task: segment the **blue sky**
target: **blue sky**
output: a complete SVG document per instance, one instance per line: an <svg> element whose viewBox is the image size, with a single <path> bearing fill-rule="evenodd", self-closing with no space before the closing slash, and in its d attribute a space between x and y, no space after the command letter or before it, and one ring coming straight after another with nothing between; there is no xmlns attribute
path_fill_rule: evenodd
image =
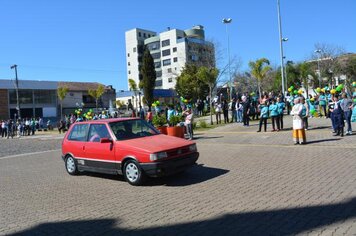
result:
<svg viewBox="0 0 356 236"><path fill-rule="evenodd" d="M187 29L197 24L204 25L206 37L218 43L221 50L226 53L227 43L225 27L220 20L229 17L233 19L229 27L231 57L238 57L242 62L241 70L246 70L249 61L262 57L268 58L272 64L279 65L279 52L277 10L277 0L265 0L185 1L164 1L160 0L150 1L88 0L0 0L0 79L14 79L14 71L9 68L13 64L17 64L19 79L34 80L99 82L112 85L117 89L127 89L127 82L125 52L125 31L136 27L161 32L168 27L182 29ZM315 43L327 43L343 47L348 52L356 52L356 0L281 0L283 36L290 39L284 46L285 53L287 60L300 61L308 58L313 51ZM224 59L218 63L227 64L227 52Z"/></svg>

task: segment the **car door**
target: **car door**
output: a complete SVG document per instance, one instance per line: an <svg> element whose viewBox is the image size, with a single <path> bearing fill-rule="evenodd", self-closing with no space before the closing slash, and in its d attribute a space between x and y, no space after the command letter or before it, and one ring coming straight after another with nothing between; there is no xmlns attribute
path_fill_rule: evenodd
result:
<svg viewBox="0 0 356 236"><path fill-rule="evenodd" d="M79 159L85 156L84 149L85 151L85 144L87 139L89 124L75 124L67 138L67 142L66 147L67 145L67 151L72 154L75 159Z"/></svg>
<svg viewBox="0 0 356 236"><path fill-rule="evenodd" d="M100 123L94 123L90 125L89 130L87 141L85 144L85 158L84 162L85 166L90 167L92 170L100 172L114 172L118 170L120 163L115 160L115 154L114 143L113 141L109 142L102 143L99 141L103 138L113 140L107 128L106 124Z"/></svg>

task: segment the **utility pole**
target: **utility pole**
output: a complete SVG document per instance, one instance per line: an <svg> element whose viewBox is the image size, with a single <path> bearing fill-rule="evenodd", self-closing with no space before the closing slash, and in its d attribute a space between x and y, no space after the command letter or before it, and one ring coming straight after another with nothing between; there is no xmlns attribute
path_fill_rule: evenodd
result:
<svg viewBox="0 0 356 236"><path fill-rule="evenodd" d="M18 118L19 119L21 118L20 111L19 95L19 88L18 81L17 66L15 63L14 65L13 65L9 68L14 69L15 69L15 82L16 92L17 104L17 108L16 106Z"/></svg>

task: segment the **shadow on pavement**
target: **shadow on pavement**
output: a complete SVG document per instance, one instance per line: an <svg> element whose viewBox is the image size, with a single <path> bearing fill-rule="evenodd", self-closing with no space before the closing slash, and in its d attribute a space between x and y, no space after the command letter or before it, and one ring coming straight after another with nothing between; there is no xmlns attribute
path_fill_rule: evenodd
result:
<svg viewBox="0 0 356 236"><path fill-rule="evenodd" d="M151 178L148 180L146 185L150 186L157 185L164 185L173 187L186 186L201 183L220 176L225 174L229 172L229 170L215 168L211 167L207 167L202 164L199 164L192 167L181 173L175 175L159 178Z"/></svg>
<svg viewBox="0 0 356 236"><path fill-rule="evenodd" d="M323 139L319 140L307 141L307 144L320 143L324 142L328 142L337 141L341 139L342 138L335 138L333 139Z"/></svg>
<svg viewBox="0 0 356 236"><path fill-rule="evenodd" d="M276 210L250 212L234 214L226 214L219 217L202 221L198 221L162 226L132 230L122 228L118 227L120 223L114 219L105 219L44 223L34 227L12 235L12 236L33 235L166 235L250 235L294 235L300 233L305 233L317 228L344 221L356 217L356 198L353 198L346 202L324 205L313 206ZM350 235L354 232L347 232Z"/></svg>
<svg viewBox="0 0 356 236"><path fill-rule="evenodd" d="M193 166L185 171L171 176L155 178L148 178L144 185L145 186L152 186L163 185L170 186L174 187L185 186L196 184L215 178L221 175L226 174L229 170L220 169L211 167L206 167L201 164ZM120 175L114 175L98 173L90 172L83 172L79 175L84 176L108 179L108 180L121 181L125 182L124 176Z"/></svg>
<svg viewBox="0 0 356 236"><path fill-rule="evenodd" d="M193 139L193 140L197 140L202 139L202 140L207 139L212 139L223 138L223 136L205 136L195 135Z"/></svg>

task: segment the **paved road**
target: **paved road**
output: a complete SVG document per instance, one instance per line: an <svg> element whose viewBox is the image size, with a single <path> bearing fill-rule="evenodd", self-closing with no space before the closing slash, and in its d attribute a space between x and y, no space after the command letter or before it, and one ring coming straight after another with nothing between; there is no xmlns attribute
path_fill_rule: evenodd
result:
<svg viewBox="0 0 356 236"><path fill-rule="evenodd" d="M232 124L195 135L200 153L199 165L176 177L150 180L145 187L133 187L124 182L122 177L95 174L84 174L74 177L66 173L58 150L50 150L60 148L60 138L55 135L43 138L29 138L7 141L0 139L0 150L7 150L5 154L1 151L0 164L0 235L356 235L356 134L342 138L332 136L328 126L330 121L323 119L314 119L310 121L312 129L307 132L308 145L292 145L291 131L256 133L257 126L243 127L238 124ZM19 155L25 151L47 151L42 153ZM286 126L290 125L289 120L285 118Z"/></svg>

